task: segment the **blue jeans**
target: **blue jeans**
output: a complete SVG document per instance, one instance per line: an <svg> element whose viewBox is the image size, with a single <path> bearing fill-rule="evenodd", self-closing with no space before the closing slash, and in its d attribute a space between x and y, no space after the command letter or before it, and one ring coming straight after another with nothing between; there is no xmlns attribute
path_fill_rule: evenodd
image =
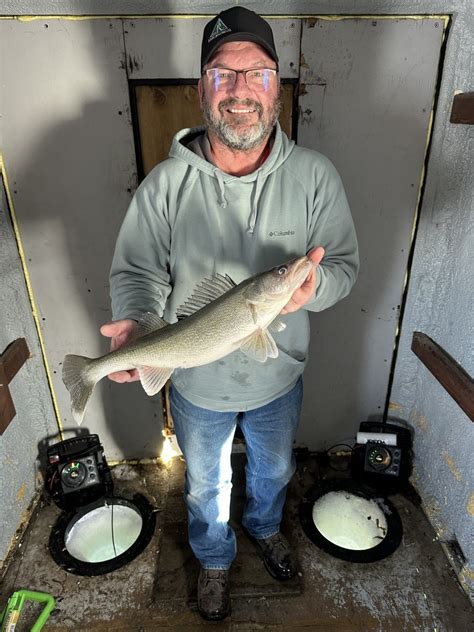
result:
<svg viewBox="0 0 474 632"><path fill-rule="evenodd" d="M300 415L303 388L301 377L293 389L285 395L262 407L244 412L219 412L197 407L184 398L171 385L170 392L170 406L178 442L186 461L185 499L188 512L188 534L191 548L203 567L209 569L228 569L236 555L236 536L229 523L232 472L230 459L233 439L239 414L239 423L246 441L247 462L246 467L246 493L247 497L242 524L254 538L265 538L279 532L287 486L295 470L295 462L292 447Z"/></svg>

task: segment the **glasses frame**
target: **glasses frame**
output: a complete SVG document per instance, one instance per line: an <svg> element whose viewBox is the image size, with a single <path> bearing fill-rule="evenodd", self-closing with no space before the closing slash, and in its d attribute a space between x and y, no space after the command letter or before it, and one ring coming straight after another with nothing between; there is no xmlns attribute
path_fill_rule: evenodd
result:
<svg viewBox="0 0 474 632"><path fill-rule="evenodd" d="M235 80L233 84L225 89L233 89L237 82L238 75L241 74L244 76L244 80L246 84L249 89L254 90L247 82L247 73L258 70L263 71L269 71L275 78L278 74L279 70L278 65L277 68L260 67L256 67L245 69L239 70L223 66L218 66L206 69L202 71L201 76L205 75L210 82L214 82L214 78L211 73L215 72L217 70L222 70L231 71L235 73ZM218 89L215 91L219 91Z"/></svg>

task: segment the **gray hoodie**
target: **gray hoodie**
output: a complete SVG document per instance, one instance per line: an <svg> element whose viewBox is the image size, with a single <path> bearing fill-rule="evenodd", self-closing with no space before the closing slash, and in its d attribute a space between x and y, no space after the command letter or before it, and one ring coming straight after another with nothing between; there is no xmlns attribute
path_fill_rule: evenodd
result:
<svg viewBox="0 0 474 632"><path fill-rule="evenodd" d="M217 273L229 275L237 284L250 276L308 252L312 247L323 246L326 254L319 267L316 295L303 309L281 318L288 326L281 332L272 334L279 349L279 357L260 363L237 351L213 363L189 369L176 369L171 378L174 386L187 399L197 406L219 411L243 411L264 405L288 392L295 384L305 366L309 341L309 321L307 310L317 312L330 307L349 293L358 273L358 252L355 231L341 180L332 163L320 153L294 145L277 124L272 148L265 162L253 173L240 177L227 174L205 159L205 154L200 149L204 127L181 130L174 138L168 159L156 166L140 185L130 205L118 237L110 275L113 319L139 319L142 313L151 311L174 323L178 308L188 299L199 282Z"/></svg>

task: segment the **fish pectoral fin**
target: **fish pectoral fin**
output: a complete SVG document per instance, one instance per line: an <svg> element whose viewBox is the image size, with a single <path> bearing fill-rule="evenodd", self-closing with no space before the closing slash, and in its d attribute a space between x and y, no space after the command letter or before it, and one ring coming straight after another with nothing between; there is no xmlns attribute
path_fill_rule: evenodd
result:
<svg viewBox="0 0 474 632"><path fill-rule="evenodd" d="M273 332L273 333L277 333L281 332L286 329L286 325L283 321L278 318L277 317L269 326L269 330Z"/></svg>
<svg viewBox="0 0 474 632"><path fill-rule="evenodd" d="M265 362L268 357L275 358L278 356L278 349L274 340L270 333L265 329L260 329L242 341L240 348L241 351L250 357L260 362Z"/></svg>
<svg viewBox="0 0 474 632"><path fill-rule="evenodd" d="M142 386L146 393L150 396L154 395L159 392L171 375L174 369L172 368L141 366L137 368L140 378Z"/></svg>
<svg viewBox="0 0 474 632"><path fill-rule="evenodd" d="M157 315L151 312L145 312L141 317L138 323L137 327L135 331L135 338L137 338L146 335L164 327L169 324Z"/></svg>
<svg viewBox="0 0 474 632"><path fill-rule="evenodd" d="M258 325L259 321L266 320L269 314L274 311L274 306L263 300L261 303L253 301L247 299L247 307L249 310L255 325Z"/></svg>
<svg viewBox="0 0 474 632"><path fill-rule="evenodd" d="M265 303L267 299L264 293L260 292L252 285L249 285L243 292L244 297L249 303L257 305Z"/></svg>

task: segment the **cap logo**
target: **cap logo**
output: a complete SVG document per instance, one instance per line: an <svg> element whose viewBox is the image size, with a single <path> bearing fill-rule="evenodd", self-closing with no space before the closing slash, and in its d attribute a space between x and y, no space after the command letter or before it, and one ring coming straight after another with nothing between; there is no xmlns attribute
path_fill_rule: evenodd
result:
<svg viewBox="0 0 474 632"><path fill-rule="evenodd" d="M208 43L217 37L225 33L231 32L231 29L227 26L223 22L219 17L214 27L208 40Z"/></svg>

